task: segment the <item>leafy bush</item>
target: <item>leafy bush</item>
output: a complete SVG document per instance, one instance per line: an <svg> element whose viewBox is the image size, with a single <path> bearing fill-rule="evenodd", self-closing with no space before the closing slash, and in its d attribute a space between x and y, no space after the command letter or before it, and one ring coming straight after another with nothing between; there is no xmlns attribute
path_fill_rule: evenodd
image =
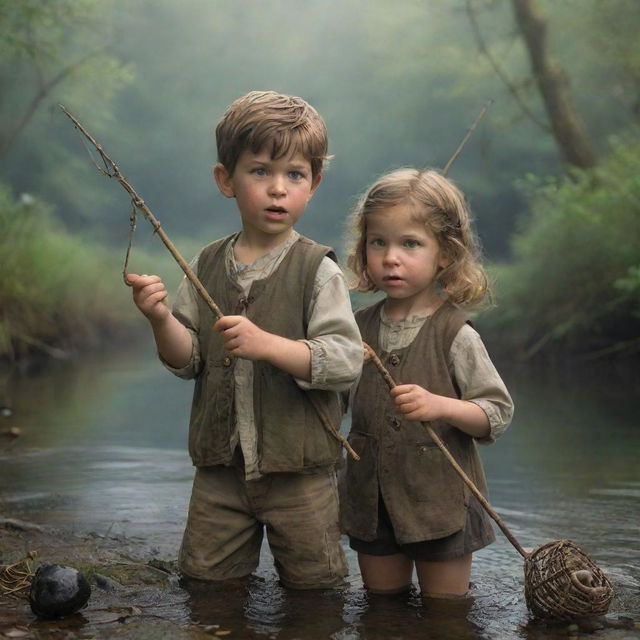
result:
<svg viewBox="0 0 640 640"><path fill-rule="evenodd" d="M574 172L565 178L542 181L529 177L522 183L529 195L531 214L513 238L513 264L496 266L493 271L499 296L498 305L482 322L490 335L499 336L502 344L526 357L541 352L611 353L640 349L640 162L640 142L623 144L615 140L611 155L594 170Z"/></svg>
<svg viewBox="0 0 640 640"><path fill-rule="evenodd" d="M18 356L35 349L56 355L83 345L96 344L131 324L135 316L135 311L119 277L122 257L83 239L71 236L60 227L45 204L25 194L17 202L6 187L0 185L0 266L0 356Z"/></svg>

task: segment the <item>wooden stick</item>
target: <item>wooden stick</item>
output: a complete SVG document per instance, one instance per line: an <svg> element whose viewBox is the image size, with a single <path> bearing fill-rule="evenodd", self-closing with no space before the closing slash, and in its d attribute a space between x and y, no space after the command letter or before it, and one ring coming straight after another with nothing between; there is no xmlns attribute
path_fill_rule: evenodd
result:
<svg viewBox="0 0 640 640"><path fill-rule="evenodd" d="M489 100L484 106L474 121L456 150L443 169L442 174L446 176L452 164L457 158L475 129L493 103L493 100Z"/></svg>
<svg viewBox="0 0 640 640"><path fill-rule="evenodd" d="M483 507L501 529L505 535L522 557L526 559L529 555L519 543L486 499L458 463L449 451L444 443L436 433L428 422L421 422L422 425L438 447L452 465L457 473L479 501ZM391 390L397 385L389 372L384 366L375 351L367 344L363 343L365 350Z"/></svg>
<svg viewBox="0 0 640 640"><path fill-rule="evenodd" d="M102 147L88 132L80 123L63 105L59 105L61 109L72 122L77 130L90 142L97 151L103 163L104 169L94 162L99 171L108 177L116 179L129 194L133 205L136 209L140 210L153 227L155 231L214 315L219 319L224 315L190 266L181 255L162 228L159 222L142 199L124 177L116 164L104 151ZM321 408L319 402L313 394L306 394L314 407L324 427L349 453L356 460L360 460L359 456L351 447L348 442L330 423Z"/></svg>

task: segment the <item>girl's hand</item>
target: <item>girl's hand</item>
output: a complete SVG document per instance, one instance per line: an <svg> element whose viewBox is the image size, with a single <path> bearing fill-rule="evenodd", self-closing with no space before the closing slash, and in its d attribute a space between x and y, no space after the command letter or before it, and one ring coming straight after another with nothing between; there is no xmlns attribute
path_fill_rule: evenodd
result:
<svg viewBox="0 0 640 640"><path fill-rule="evenodd" d="M264 331L244 316L224 316L215 323L214 329L221 333L225 348L231 355L252 360L264 360L268 359L270 340L272 334Z"/></svg>
<svg viewBox="0 0 640 640"><path fill-rule="evenodd" d="M447 399L441 396L432 393L418 385L412 384L407 384L394 387L390 392L395 401L397 409L406 419L425 422L442 418L444 413L444 403Z"/></svg>
<svg viewBox="0 0 640 640"><path fill-rule="evenodd" d="M134 302L139 309L148 319L152 323L160 323L166 320L171 314L170 310L166 303L168 293L164 284L159 276L153 275L151 276L130 273L126 275L125 281L128 286L132 287Z"/></svg>

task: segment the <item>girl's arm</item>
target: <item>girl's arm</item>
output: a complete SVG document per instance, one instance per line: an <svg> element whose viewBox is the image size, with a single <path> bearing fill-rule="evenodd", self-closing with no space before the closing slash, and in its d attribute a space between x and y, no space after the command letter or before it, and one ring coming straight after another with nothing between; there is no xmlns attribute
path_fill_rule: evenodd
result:
<svg viewBox="0 0 640 640"><path fill-rule="evenodd" d="M415 385L403 385L395 388L396 403L400 411L409 419L426 420L412 415L432 416L426 419L443 419L484 443L493 442L508 426L513 416L513 402L505 385L494 366L478 333L468 325L464 325L452 343L449 361L450 373L455 380L461 392L461 400L435 395ZM424 392L409 391L408 387L414 387Z"/></svg>
<svg viewBox="0 0 640 640"><path fill-rule="evenodd" d="M487 438L490 433L490 424L487 415L478 405L468 401L451 398L434 394L415 384L397 385L391 390L391 394L395 401L397 409L403 414L406 419L425 422L441 419L465 432L475 438Z"/></svg>

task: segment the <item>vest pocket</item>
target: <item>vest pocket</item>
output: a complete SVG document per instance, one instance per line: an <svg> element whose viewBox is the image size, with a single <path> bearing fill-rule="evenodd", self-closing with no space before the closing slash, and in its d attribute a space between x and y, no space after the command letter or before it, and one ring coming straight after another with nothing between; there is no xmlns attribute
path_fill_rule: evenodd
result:
<svg viewBox="0 0 640 640"><path fill-rule="evenodd" d="M194 392L189 434L189 450L195 465L209 465L227 461L231 458L229 440L233 429L234 409L233 369L210 360L196 382Z"/></svg>
<svg viewBox="0 0 640 640"><path fill-rule="evenodd" d="M359 454L361 458L358 462L347 456L346 469L341 471L339 482L341 505L341 525L344 531L351 535L364 540L372 540L376 533L378 501L378 462L377 443L375 439L367 435L355 432L351 432L348 437L349 442L354 450Z"/></svg>
<svg viewBox="0 0 640 640"><path fill-rule="evenodd" d="M264 472L273 471L298 471L303 469L305 410L302 392L297 386L292 376L274 367L264 365L254 368L254 374L259 376L258 386L255 395L254 409L259 440L258 451L262 464L261 468Z"/></svg>
<svg viewBox="0 0 640 640"><path fill-rule="evenodd" d="M462 481L457 475L451 464L437 446L429 440L409 445L406 450L406 457L403 468L406 472L406 482L408 498L417 502L428 502L433 515L443 515L464 507L464 485Z"/></svg>

